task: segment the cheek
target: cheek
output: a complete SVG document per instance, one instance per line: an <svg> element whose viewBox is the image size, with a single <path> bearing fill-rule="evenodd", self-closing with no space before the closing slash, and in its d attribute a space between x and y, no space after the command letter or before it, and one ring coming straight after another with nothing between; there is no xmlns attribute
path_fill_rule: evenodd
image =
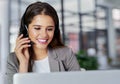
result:
<svg viewBox="0 0 120 84"><path fill-rule="evenodd" d="M31 38L37 36L37 33L34 31L29 31L29 37Z"/></svg>
<svg viewBox="0 0 120 84"><path fill-rule="evenodd" d="M52 33L49 35L52 40L54 36L54 33Z"/></svg>

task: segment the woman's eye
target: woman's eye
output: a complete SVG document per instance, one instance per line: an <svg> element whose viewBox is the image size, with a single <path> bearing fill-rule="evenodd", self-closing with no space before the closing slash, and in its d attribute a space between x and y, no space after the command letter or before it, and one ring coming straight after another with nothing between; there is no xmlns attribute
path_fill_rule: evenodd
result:
<svg viewBox="0 0 120 84"><path fill-rule="evenodd" d="M49 28L46 30L50 31L53 31L53 28Z"/></svg>
<svg viewBox="0 0 120 84"><path fill-rule="evenodd" d="M52 31L54 29L49 29L47 30Z"/></svg>
<svg viewBox="0 0 120 84"><path fill-rule="evenodd" d="M33 28L36 30L40 30L42 28Z"/></svg>

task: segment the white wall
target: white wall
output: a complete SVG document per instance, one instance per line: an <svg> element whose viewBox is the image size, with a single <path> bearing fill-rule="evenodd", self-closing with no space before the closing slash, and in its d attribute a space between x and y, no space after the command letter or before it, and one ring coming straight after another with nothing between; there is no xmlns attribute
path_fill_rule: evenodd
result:
<svg viewBox="0 0 120 84"><path fill-rule="evenodd" d="M6 59L8 55L9 49L9 42L8 37L9 39L8 33L9 35L8 30L8 13L9 15L8 10L8 0L0 0L0 26L1 30L0 35L1 36L0 43L1 43L0 46L1 44L0 49L1 50L0 53L1 51L0 56L0 84L5 84L5 79L4 81L5 76L6 68L5 70L6 66Z"/></svg>

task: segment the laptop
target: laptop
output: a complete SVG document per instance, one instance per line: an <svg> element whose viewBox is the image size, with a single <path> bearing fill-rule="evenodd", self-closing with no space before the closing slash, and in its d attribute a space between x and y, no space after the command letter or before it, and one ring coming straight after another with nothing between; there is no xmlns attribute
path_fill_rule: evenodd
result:
<svg viewBox="0 0 120 84"><path fill-rule="evenodd" d="M101 71L97 70L95 71L84 71L68 72L60 72L44 73L18 73L14 75L13 80L13 84L120 84L120 70L103 70Z"/></svg>

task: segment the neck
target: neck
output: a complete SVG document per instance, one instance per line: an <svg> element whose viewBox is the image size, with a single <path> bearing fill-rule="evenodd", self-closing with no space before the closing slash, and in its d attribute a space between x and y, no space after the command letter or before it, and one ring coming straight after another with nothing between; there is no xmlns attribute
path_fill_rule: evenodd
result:
<svg viewBox="0 0 120 84"><path fill-rule="evenodd" d="M34 60L41 60L45 58L46 56L47 58L47 48L45 49L34 48L34 52L35 56L34 55Z"/></svg>

